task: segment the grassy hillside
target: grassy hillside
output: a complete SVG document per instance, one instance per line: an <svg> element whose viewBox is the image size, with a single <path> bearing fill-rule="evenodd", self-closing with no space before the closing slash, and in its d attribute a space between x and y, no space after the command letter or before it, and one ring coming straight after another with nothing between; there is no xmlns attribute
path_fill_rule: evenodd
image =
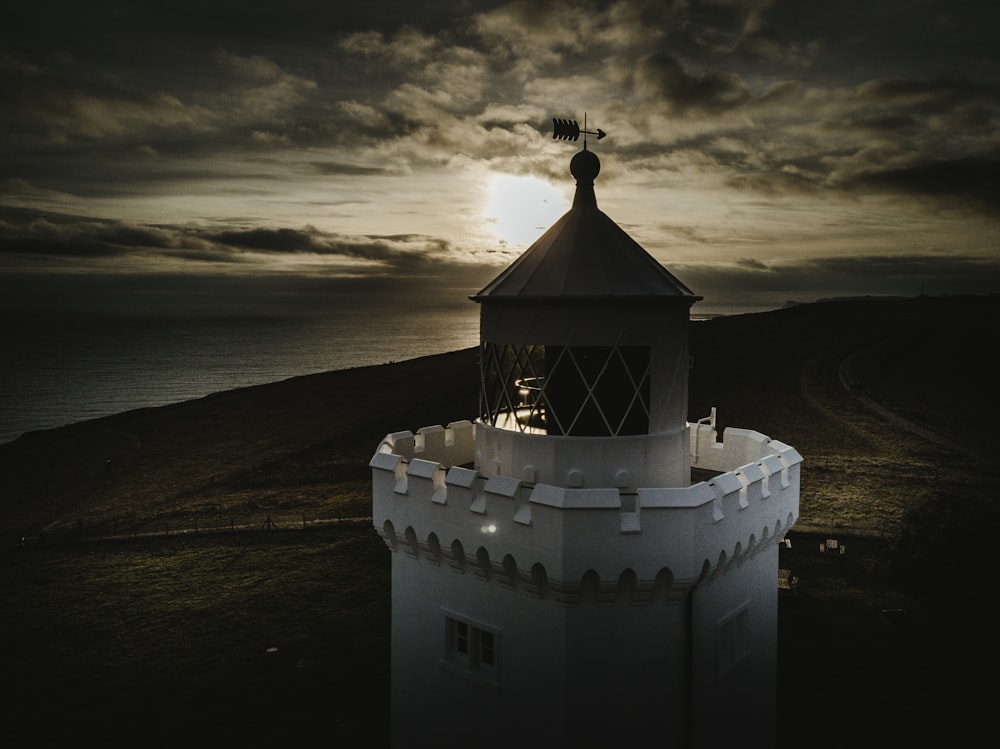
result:
<svg viewBox="0 0 1000 749"><path fill-rule="evenodd" d="M406 362L310 376L32 434L0 448L3 513L0 582L5 592L3 672L15 687L8 708L16 730L40 747L91 738L107 745L173 746L190 743L385 746L388 709L388 552L365 522L302 528L303 520L367 515L371 502L368 460L384 433L475 417L479 390L475 350L468 350ZM927 738L942 729L957 743L981 699L972 687L996 665L995 648L976 606L982 589L992 589L987 559L999 485L988 456L997 454L995 386L982 357L999 319L997 298L834 301L692 324L691 419L701 418L715 405L720 424L753 428L795 446L804 456L800 522L781 561L800 577L799 592L781 598L779 686L782 746L835 746ZM892 540L847 539L848 555L819 555L824 526L876 526L893 520ZM920 437L866 405L858 395L873 396L942 439ZM76 538L196 527L201 531L178 536L69 543ZM206 533L208 526L259 525L269 515L287 530ZM965 722L952 721L944 704L965 699ZM846 359L859 393L845 391L839 379Z"/></svg>

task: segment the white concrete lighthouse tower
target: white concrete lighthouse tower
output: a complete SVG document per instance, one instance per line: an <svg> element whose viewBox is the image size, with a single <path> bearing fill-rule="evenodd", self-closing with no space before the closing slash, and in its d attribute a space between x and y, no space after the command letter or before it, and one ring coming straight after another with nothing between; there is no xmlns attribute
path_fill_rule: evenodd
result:
<svg viewBox="0 0 1000 749"><path fill-rule="evenodd" d="M791 447L748 429L727 429L720 442L712 417L688 423L688 315L697 297L598 208L593 187L601 162L585 145L570 162L577 186L573 207L473 300L481 305L481 395L478 419L388 434L372 458L374 525L392 551L391 731L394 747L614 747L631 745L677 747L772 747L775 742L778 543L798 517L800 455Z"/></svg>

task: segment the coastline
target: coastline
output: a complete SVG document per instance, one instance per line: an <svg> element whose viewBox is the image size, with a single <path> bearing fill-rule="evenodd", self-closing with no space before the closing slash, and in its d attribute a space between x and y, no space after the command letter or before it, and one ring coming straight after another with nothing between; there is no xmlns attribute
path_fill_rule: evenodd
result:
<svg viewBox="0 0 1000 749"><path fill-rule="evenodd" d="M338 514L363 515L370 510L368 459L385 433L475 418L479 402L476 347L403 361L331 371L233 390L155 408L146 408L25 435L0 447L0 468L5 474L6 538L100 520L120 529L208 519L208 515L246 515L269 506L299 517ZM990 420L965 420L973 404L983 404L984 412L997 414L995 391L976 393L969 377L986 379L974 343L998 321L998 297L896 300L849 300L792 306L768 312L722 317L691 325L690 420L697 420L716 407L720 425L750 428L794 446L804 456L802 520L826 525L898 520L906 508L937 483L942 446L902 430L864 402L894 397L907 418L931 427L957 445L972 444L985 453L998 446ZM930 367L925 345L888 346L886 342L922 341L935 330L948 334L950 350L963 359ZM880 343L882 356L854 359L851 377L865 379L864 399L843 386L841 365L848 357ZM980 467L975 458L955 452L946 486L970 483ZM956 320L972 317L979 323L957 331ZM913 491L915 474L925 486Z"/></svg>

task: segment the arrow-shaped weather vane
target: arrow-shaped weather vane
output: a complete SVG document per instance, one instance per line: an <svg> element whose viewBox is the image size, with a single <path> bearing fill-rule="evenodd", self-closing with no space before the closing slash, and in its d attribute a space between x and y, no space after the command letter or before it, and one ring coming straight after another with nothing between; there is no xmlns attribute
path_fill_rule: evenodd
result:
<svg viewBox="0 0 1000 749"><path fill-rule="evenodd" d="M553 139L576 141L582 132L584 135L584 147L586 150L586 134L595 134L598 140L605 137L606 133L599 128L595 131L586 130L586 115L585 113L584 128L581 129L578 121L561 118L553 118Z"/></svg>

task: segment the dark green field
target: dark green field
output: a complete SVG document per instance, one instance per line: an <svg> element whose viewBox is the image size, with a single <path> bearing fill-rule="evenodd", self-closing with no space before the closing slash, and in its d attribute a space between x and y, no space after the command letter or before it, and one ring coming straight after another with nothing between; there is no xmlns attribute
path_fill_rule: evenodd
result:
<svg viewBox="0 0 1000 749"><path fill-rule="evenodd" d="M386 746L388 709L389 553L366 522L316 523L370 513L369 459L384 433L476 417L478 383L475 351L461 351L413 361L311 376L33 434L0 448L4 521L0 527L0 583L4 590L2 671L8 683L6 734L31 747L99 742L105 746ZM993 583L987 562L997 515L997 390L983 355L995 339L1000 305L996 297L824 302L692 324L691 419L701 418L715 405L721 426L751 427L794 446L803 454L801 515L781 562L799 578L798 592L783 591L780 606L779 706L781 747L875 746L906 741L964 743L986 724L985 702L997 661L990 623ZM870 397L934 436L932 440L873 410L861 397ZM820 553L818 545L834 533L847 554ZM853 354L851 376L856 393L841 386L841 364ZM268 516L279 528L261 529Z"/></svg>

